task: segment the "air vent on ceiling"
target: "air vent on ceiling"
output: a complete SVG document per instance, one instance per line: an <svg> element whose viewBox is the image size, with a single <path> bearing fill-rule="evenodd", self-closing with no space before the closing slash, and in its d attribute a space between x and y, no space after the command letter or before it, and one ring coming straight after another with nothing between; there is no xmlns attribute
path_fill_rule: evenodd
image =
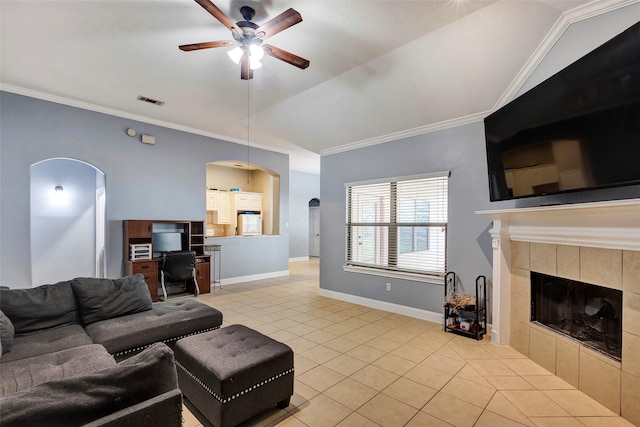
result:
<svg viewBox="0 0 640 427"><path fill-rule="evenodd" d="M155 105L161 106L165 104L165 102L163 101L156 100L146 97L142 96L138 96L137 99L146 102L151 103Z"/></svg>

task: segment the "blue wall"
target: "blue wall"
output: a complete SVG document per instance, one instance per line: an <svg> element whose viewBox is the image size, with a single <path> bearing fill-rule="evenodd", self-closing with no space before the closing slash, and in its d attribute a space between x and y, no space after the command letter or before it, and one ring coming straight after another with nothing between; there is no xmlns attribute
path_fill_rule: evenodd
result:
<svg viewBox="0 0 640 427"><path fill-rule="evenodd" d="M30 181L29 166L46 158L65 157L81 160L94 165L106 174L107 208L107 275L112 278L122 275L122 219L178 219L204 220L206 163L223 160L241 160L246 158L246 146L211 138L5 92L0 92L0 217L0 284L15 287L31 287L29 232L30 205L29 198ZM252 161L276 172L281 176L280 206L282 235L223 242L223 279L251 275L288 271L289 237L285 225L289 208L289 158L284 154L252 148ZM125 134L127 127L156 137L156 145L141 144L139 137L131 138Z"/></svg>
<svg viewBox="0 0 640 427"><path fill-rule="evenodd" d="M469 125L333 155L323 156L321 162L321 227L323 231L321 245L321 288L328 290L438 313L442 311L443 285L383 277L343 271L342 267L345 262L345 183L388 177L397 177L450 170L449 191L449 219L447 249L447 268L458 273L465 286L473 286L476 277L481 274L491 278L491 241L488 232L491 223L488 218L477 215L473 211L490 208L485 161L483 123ZM392 291L387 293L385 286L387 282L392 282Z"/></svg>

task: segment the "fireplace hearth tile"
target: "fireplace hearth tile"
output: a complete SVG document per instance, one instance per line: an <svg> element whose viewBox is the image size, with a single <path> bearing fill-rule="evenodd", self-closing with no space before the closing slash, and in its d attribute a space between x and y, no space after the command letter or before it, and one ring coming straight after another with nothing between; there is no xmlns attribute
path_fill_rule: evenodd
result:
<svg viewBox="0 0 640 427"><path fill-rule="evenodd" d="M594 284L616 289L622 290L622 250L580 247L580 281Z"/></svg>
<svg viewBox="0 0 640 427"><path fill-rule="evenodd" d="M546 274L553 275L557 275L556 254L556 244L530 243L530 270Z"/></svg>
<svg viewBox="0 0 640 427"><path fill-rule="evenodd" d="M623 317L622 328L624 332L628 332L635 335L640 336L640 294L628 291L623 293Z"/></svg>
<svg viewBox="0 0 640 427"><path fill-rule="evenodd" d="M563 337L557 337L556 375L573 386L577 388L579 387L579 363L575 363L579 360L580 348L579 344Z"/></svg>
<svg viewBox="0 0 640 427"><path fill-rule="evenodd" d="M557 341L555 336L550 334L538 327L532 326L530 332L530 353L529 357L535 362L552 373L556 372Z"/></svg>
<svg viewBox="0 0 640 427"><path fill-rule="evenodd" d="M621 414L622 416L636 425L640 425L640 405L638 401L640 396L640 378L635 377L624 372L622 372L622 397Z"/></svg>
<svg viewBox="0 0 640 427"><path fill-rule="evenodd" d="M557 245L557 276L573 280L580 280L580 250L578 246Z"/></svg>
<svg viewBox="0 0 640 427"><path fill-rule="evenodd" d="M514 320L512 311L510 338L510 344L513 348L521 353L528 358L529 355L529 345L530 329L529 322L525 323Z"/></svg>
<svg viewBox="0 0 640 427"><path fill-rule="evenodd" d="M622 370L640 379L640 362L639 364L640 356L640 336L635 335L627 332L623 332L622 359Z"/></svg>
<svg viewBox="0 0 640 427"><path fill-rule="evenodd" d="M525 269L528 270L530 269L530 265L529 260L530 256L529 243L527 242L511 241L511 263L512 267Z"/></svg>
<svg viewBox="0 0 640 427"><path fill-rule="evenodd" d="M581 346L580 359L579 389L617 414L620 410L620 397L621 373L620 369L611 364L612 360L593 351Z"/></svg>
<svg viewBox="0 0 640 427"><path fill-rule="evenodd" d="M525 298L530 299L531 297L530 274L530 271L528 270L517 268L512 268L511 278L512 292Z"/></svg>
<svg viewBox="0 0 640 427"><path fill-rule="evenodd" d="M525 323L529 322L531 317L530 310L530 299L514 293L511 294L512 319L520 322Z"/></svg>
<svg viewBox="0 0 640 427"><path fill-rule="evenodd" d="M623 282L624 292L628 291L640 294L640 251L623 251Z"/></svg>

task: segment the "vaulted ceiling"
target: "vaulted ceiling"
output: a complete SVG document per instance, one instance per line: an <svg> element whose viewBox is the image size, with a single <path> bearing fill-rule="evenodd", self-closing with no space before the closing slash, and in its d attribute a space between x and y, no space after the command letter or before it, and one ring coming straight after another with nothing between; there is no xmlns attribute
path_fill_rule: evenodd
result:
<svg viewBox="0 0 640 427"><path fill-rule="evenodd" d="M514 92L514 83L549 36L568 17L594 13L603 1L561 0L513 1L477 0L317 0L291 1L213 0L216 5L235 21L241 20L239 7L248 4L256 9L255 23L263 23L290 7L299 11L304 21L270 38L269 43L310 60L311 66L304 71L267 56L251 81L240 80L240 67L229 60L224 47L183 53L177 45L205 41L230 39L230 31L192 0L136 1L0 1L0 6L0 76L2 89L245 144L248 137L254 145L291 154L291 169L319 172L319 155L384 141L449 123L475 119L496 107ZM140 95L165 102L159 106L137 100Z"/></svg>

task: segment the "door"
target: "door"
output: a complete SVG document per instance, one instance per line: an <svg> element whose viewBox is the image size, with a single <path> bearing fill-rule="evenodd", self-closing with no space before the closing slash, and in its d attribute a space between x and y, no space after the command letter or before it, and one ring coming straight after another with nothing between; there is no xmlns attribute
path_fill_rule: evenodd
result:
<svg viewBox="0 0 640 427"><path fill-rule="evenodd" d="M320 256L320 206L316 207L309 207L309 256L318 257Z"/></svg>

